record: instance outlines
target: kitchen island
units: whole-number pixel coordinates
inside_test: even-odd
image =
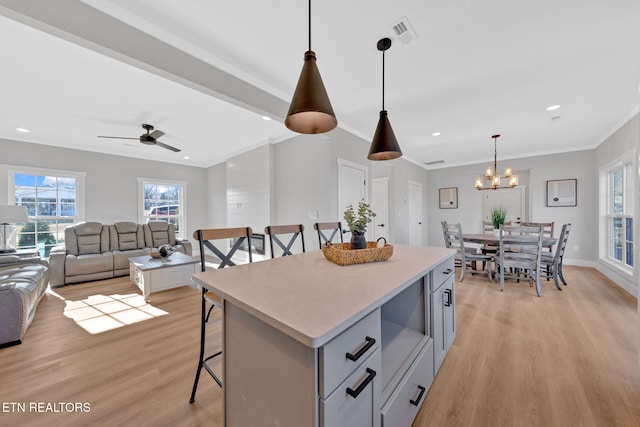
[[[454,251],[442,248],[394,245],[394,254],[388,261],[347,266],[339,266],[325,259],[321,250],[218,270],[194,274],[193,281],[223,297],[223,379],[225,422],[227,426],[269,425],[280,426],[380,426],[383,420],[386,425],[410,425],[455,334],[453,259]]]

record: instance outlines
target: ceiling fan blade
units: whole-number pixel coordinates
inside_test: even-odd
[[[139,138],[126,137],[110,136],[97,136],[98,138],[102,138],[119,139],[126,139],[135,140],[139,140]]]
[[[181,150],[172,146],[162,143],[158,141],[156,141],[156,145],[170,150],[176,152],[180,152]]]
[[[164,135],[165,135],[165,133],[159,130],[155,130],[149,134],[149,137],[156,140]]]

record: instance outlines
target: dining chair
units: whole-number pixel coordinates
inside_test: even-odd
[[[265,226],[265,234],[269,236],[271,258],[275,258],[274,241],[282,251],[281,256],[292,255],[291,249],[299,236],[300,238],[303,254],[305,251],[304,228],[303,224],[296,224],[292,225]],[[286,245],[282,242],[278,236],[282,236],[285,235],[291,237]]]
[[[509,227],[501,225],[499,235],[499,250],[493,257],[496,269],[496,275],[500,275],[500,291],[504,291],[504,281],[509,271],[515,271],[519,280],[521,274],[525,274],[535,285],[537,295],[541,298],[542,294],[540,279],[540,271],[542,248],[543,234],[542,227],[531,227],[517,226]]]
[[[486,255],[495,255],[498,251],[499,245],[489,244],[491,243],[485,243],[481,249],[481,252]],[[483,221],[483,234],[493,234],[495,230],[494,226],[492,221]],[[506,226],[511,226],[513,222],[507,221],[503,224]]]
[[[193,233],[193,238],[197,240],[199,244],[201,267],[202,272],[206,271],[208,266],[218,269],[234,266],[240,261],[232,259],[240,247],[248,247],[248,262],[252,263],[251,239],[252,231],[251,227],[239,227],[237,228],[203,229],[197,230]],[[206,329],[211,313],[214,308],[222,309],[222,300],[220,296],[211,291],[206,290],[203,286],[201,297],[201,316],[199,361],[189,403],[194,403],[201,372],[203,368],[211,375],[218,385],[222,388],[222,381],[206,362],[222,355],[222,350],[205,357],[205,347]],[[226,248],[229,239],[233,239],[228,250]],[[244,244],[246,239],[246,246]]]
[[[445,221],[441,222],[446,248],[455,249],[456,253],[455,257],[456,265],[461,267],[460,280],[461,283],[464,279],[465,272],[476,274],[486,274],[491,282],[491,269],[490,264],[492,256],[484,254],[478,252],[477,248],[465,247],[462,232],[461,224],[449,224]],[[483,261],[483,270],[477,270],[477,261]]]
[[[314,223],[313,228],[317,231],[320,250],[324,244],[328,242],[333,242],[335,237],[339,236],[340,242],[343,242],[343,234],[341,224],[341,222],[336,222]],[[332,231],[328,238],[322,231]]]
[[[529,227],[530,226],[535,227],[539,226],[543,227],[543,236],[545,237],[552,238],[554,231],[554,222],[522,222],[521,225]],[[551,245],[543,246],[543,250],[544,249],[549,252],[553,252],[553,244],[549,244]]]
[[[559,290],[563,290],[559,285],[558,279],[560,279],[566,287],[567,284],[562,274],[562,261],[566,247],[569,233],[571,229],[571,223],[563,225],[557,244],[555,253],[553,254],[543,253],[541,260],[541,272],[548,279],[552,277],[556,286]]]

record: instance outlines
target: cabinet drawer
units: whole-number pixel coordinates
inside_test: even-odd
[[[434,377],[433,365],[433,341],[430,340],[423,350],[419,354],[409,370],[382,409],[382,425],[387,427],[391,426],[396,427],[407,426],[411,425],[420,407],[426,396]]]
[[[380,370],[381,366],[381,358],[380,351],[378,348],[326,399],[320,399],[320,427],[379,427],[381,419],[379,410],[380,406],[381,380]]]
[[[431,291],[434,291],[439,288],[441,284],[445,282],[449,277],[453,277],[455,270],[454,259],[452,256],[451,258],[443,262],[437,266],[433,269],[431,286],[432,285]]]
[[[319,349],[319,393],[320,397],[326,397],[373,353],[380,346],[381,336],[381,326],[380,310],[378,309],[368,315],[328,343]]]

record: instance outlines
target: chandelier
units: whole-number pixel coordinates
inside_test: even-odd
[[[492,189],[496,190],[500,188],[507,188],[507,186],[501,186],[502,179],[507,179],[509,184],[508,187],[512,188],[518,185],[518,177],[512,173],[512,169],[509,167],[506,168],[503,176],[498,175],[497,168],[497,139],[501,136],[498,134],[491,136],[494,140],[494,156],[493,169],[491,166],[487,167],[484,176],[477,176],[475,179],[475,188],[479,190],[487,190]],[[485,180],[490,182],[490,186],[484,187]]]

